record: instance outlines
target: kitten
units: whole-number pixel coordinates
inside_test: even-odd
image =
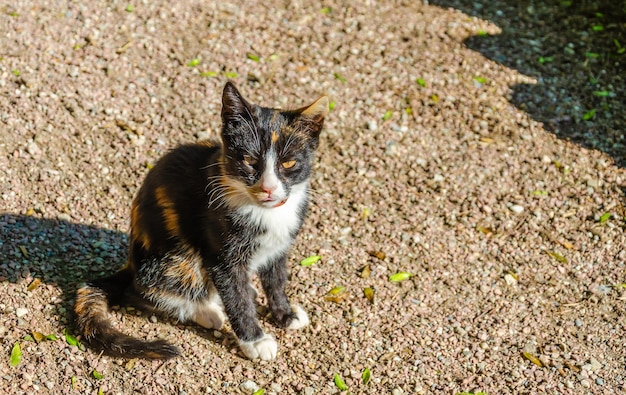
[[[113,356],[133,358],[166,359],[181,354],[176,347],[162,340],[146,341],[133,338],[116,330],[107,317],[108,306],[127,303],[169,314],[182,322],[193,321],[204,327],[220,329],[227,317],[246,358],[269,360],[276,358],[278,344],[271,335],[264,333],[257,320],[255,305],[256,292],[250,283],[250,277],[256,273],[260,278],[274,323],[280,327],[296,330],[310,323],[306,312],[297,305],[291,305],[285,292],[288,275],[286,266],[288,253],[303,222],[308,205],[308,193],[313,161],[329,102],[325,96],[304,108],[288,111],[266,108],[248,103],[232,83],[228,81],[223,91],[221,140],[180,146],[163,157],[148,174],[132,205],[129,257],[126,266],[113,275],[84,284],[78,289],[74,309],[78,330],[88,342]]]

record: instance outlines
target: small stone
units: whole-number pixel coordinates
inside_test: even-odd
[[[392,390],[392,395],[402,395],[403,393],[403,392],[400,388],[396,388]]]
[[[520,214],[524,211],[524,207],[523,207],[519,205],[511,205],[509,208],[510,210],[516,214]]]
[[[154,315],[153,315],[149,317],[150,321],[150,322],[155,323],[157,323],[158,320],[156,316]]]
[[[29,310],[26,308],[17,308],[15,311],[16,314],[19,319],[27,314],[28,314]]]
[[[305,387],[302,392],[303,395],[313,395],[315,393],[315,389],[311,387]]]
[[[219,330],[214,330],[213,334],[215,338],[219,338],[218,339],[222,337],[222,332],[218,331]]]
[[[576,319],[574,322],[576,327],[581,327],[583,324],[581,320],[580,319]]]
[[[59,215],[58,214],[57,218],[62,221],[66,222],[70,222],[71,220],[71,218],[69,214],[63,213]]]
[[[41,150],[38,145],[34,142],[32,142],[27,145],[26,149],[29,154],[33,156],[37,156],[41,154],[42,151]]]
[[[581,385],[586,388],[590,388],[591,384],[588,379],[584,379],[582,380],[581,381]]]
[[[434,175],[433,180],[435,182],[442,182],[446,179],[442,176],[443,175],[438,174]]]
[[[253,381],[249,380],[246,380],[240,384],[240,387],[245,391],[252,393],[259,389],[258,385]]]
[[[367,125],[368,129],[372,131],[376,131],[378,127],[376,122],[374,121],[369,121]]]
[[[210,137],[210,133],[207,131],[201,131],[196,134],[196,137],[199,142],[200,141],[208,140]]]
[[[508,273],[506,275],[505,273],[504,279],[507,285],[511,286],[516,285],[518,281],[517,280],[512,274]]]
[[[589,369],[593,372],[596,372],[600,370],[602,368],[602,364],[597,360],[591,356],[589,364],[591,365],[591,369]]]

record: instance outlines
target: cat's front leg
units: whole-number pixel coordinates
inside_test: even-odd
[[[273,360],[277,354],[277,343],[271,335],[265,333],[258,324],[252,291],[249,285],[250,279],[247,271],[243,265],[223,265],[218,269],[213,270],[213,282],[220,296],[232,328],[239,340],[240,347],[245,356],[251,359]]]
[[[286,256],[282,256],[281,258],[269,263],[260,269],[258,273],[265,293],[267,297],[270,311],[273,319],[277,326],[289,329],[299,329],[309,324],[309,318],[306,312],[298,305],[291,305],[285,292],[288,277],[286,263]]]

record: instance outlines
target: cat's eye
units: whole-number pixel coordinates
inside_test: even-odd
[[[281,164],[284,169],[289,169],[295,166],[296,162],[295,160],[290,160],[288,161],[282,162],[282,164]]]
[[[248,155],[244,155],[243,160],[246,165],[252,167],[256,165],[258,161],[254,158]]]

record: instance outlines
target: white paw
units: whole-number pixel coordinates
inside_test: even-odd
[[[265,334],[262,338],[256,341],[250,342],[241,342],[239,343],[242,351],[247,358],[251,359],[255,359],[259,358],[263,360],[272,360],[276,358],[277,352],[277,344],[274,338],[270,334]]]
[[[198,307],[192,319],[196,323],[208,329],[221,329],[224,324],[226,317],[220,305],[216,303],[208,303]]]
[[[297,315],[292,321],[287,328],[293,330],[302,328],[308,325],[310,322],[308,315],[301,307],[297,305],[292,305],[292,311]]]

